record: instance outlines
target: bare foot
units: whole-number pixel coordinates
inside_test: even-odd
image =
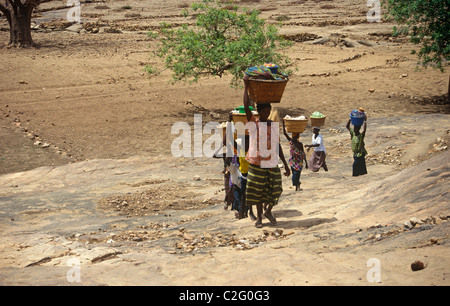
[[[272,224],[276,224],[277,222],[275,218],[272,214],[271,212],[266,211],[264,214],[264,215]]]

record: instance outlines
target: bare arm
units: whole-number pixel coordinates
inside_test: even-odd
[[[350,132],[350,127],[351,119],[349,119],[346,125],[346,127]]]
[[[310,148],[315,147],[321,146],[318,144],[311,145],[313,144],[310,145],[306,145],[303,147],[307,148],[308,153],[310,149]]]
[[[305,162],[306,169],[308,169],[308,163],[306,157],[306,153],[305,155],[304,153],[303,158]]]
[[[285,175],[286,177],[290,176],[290,169],[285,159],[284,154],[280,143],[279,146],[279,154],[280,158],[282,161],[284,165],[285,170],[286,168]]]
[[[363,128],[363,132],[360,134],[364,135],[362,136],[365,137],[367,126],[367,116],[366,114],[364,121]]]
[[[292,140],[288,134],[285,127],[285,123],[283,119],[283,133],[289,142]]]
[[[319,143],[308,145],[303,146],[306,147],[308,152],[309,152],[310,148],[317,147],[319,147],[323,141],[322,139],[320,142],[321,143]],[[316,138],[313,139],[316,139],[320,137],[322,136],[319,133]]]

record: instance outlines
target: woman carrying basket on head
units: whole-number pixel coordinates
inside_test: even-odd
[[[277,127],[275,123],[268,119],[271,111],[271,104],[257,104],[259,119],[254,116],[249,107],[248,84],[248,75],[244,79],[244,106],[247,118],[251,126],[249,129],[250,138],[249,139],[250,144],[247,159],[249,163],[246,192],[246,202],[249,207],[255,204],[257,211],[255,227],[262,227],[263,206],[267,203],[267,208],[263,214],[272,224],[276,224],[276,220],[272,213],[272,208],[277,205],[282,191],[282,180],[280,168],[278,166],[278,158],[280,158],[284,164],[286,177],[290,175],[290,170],[284,156],[279,140],[277,128],[272,128],[272,123]],[[262,143],[265,143],[267,152],[271,152],[269,156],[264,156]],[[272,148],[272,137],[274,140],[276,147]]]

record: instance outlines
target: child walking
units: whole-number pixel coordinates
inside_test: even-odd
[[[292,179],[293,185],[297,189],[295,190],[299,192],[301,183],[300,180],[301,172],[303,168],[303,162],[304,160],[306,169],[308,169],[308,164],[306,158],[306,153],[305,155],[303,144],[299,140],[300,133],[293,133],[292,138],[288,135],[286,130],[284,120],[283,122],[283,132],[285,136],[289,142],[290,146],[290,154],[291,156],[289,160],[292,172]]]
[[[248,171],[249,167],[249,163],[246,158],[247,153],[249,148],[249,135],[245,135],[244,138],[241,138],[241,144],[239,152],[239,169],[241,176],[241,204],[239,212],[239,219],[249,216],[254,222],[256,219],[251,206],[247,206],[246,201],[246,191]],[[245,141],[245,145],[242,145],[242,141]]]

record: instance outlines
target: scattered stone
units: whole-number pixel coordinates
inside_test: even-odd
[[[409,221],[412,226],[415,226],[417,224],[421,224],[422,222],[418,219],[414,217],[409,220]]]
[[[423,270],[426,266],[423,262],[419,261],[415,261],[415,262],[411,264],[411,267],[412,271],[416,271]]]
[[[80,32],[83,28],[83,25],[80,23],[75,23],[71,25],[64,29],[67,31],[73,32],[80,33]]]
[[[422,224],[419,226],[419,230],[423,231],[425,230],[429,230],[433,228],[433,225],[429,224]]]
[[[411,229],[415,226],[410,222],[412,221],[409,220],[404,223],[404,227],[407,229]]]
[[[24,267],[40,266],[39,265],[47,263],[51,261],[53,259],[50,257],[45,257],[40,260],[29,264]]]
[[[284,39],[297,42],[303,42],[308,41],[315,40],[322,37],[315,34],[307,33],[299,33],[297,34],[288,34],[282,35]]]
[[[442,221],[439,217],[433,217],[433,224],[439,225],[443,222]]]
[[[203,199],[198,199],[196,193],[192,192],[187,192],[182,195],[181,196],[179,191],[181,187],[176,185],[167,185],[159,186],[159,184],[154,184],[155,186],[144,191],[122,195],[112,196],[100,199],[98,203],[99,208],[104,210],[118,212],[129,217],[152,215],[158,214],[167,209],[173,209],[178,210],[183,209],[195,209],[207,207],[213,204],[210,200],[203,203]]]
[[[431,244],[438,244],[439,242],[439,240],[438,239],[433,237],[433,238],[430,239]]]
[[[331,128],[331,129],[328,130],[332,133],[342,133],[342,130],[340,128],[336,129]]]
[[[122,33],[122,31],[118,29],[111,27],[101,27],[98,32],[99,33]]]
[[[94,264],[98,263],[118,257],[116,256],[123,253],[119,251],[112,251],[110,252],[105,252],[105,253],[98,256],[90,260]]]
[[[395,165],[399,166],[403,164],[401,160],[406,151],[405,149],[399,148],[395,146],[387,146],[384,151],[383,151],[379,153],[371,153],[367,155],[367,157],[366,161],[368,165],[380,164],[391,165]]]
[[[363,55],[359,54],[355,54],[355,55],[345,59],[333,62],[330,63],[343,63],[348,62],[359,58]],[[352,43],[347,42],[346,41],[347,46]]]
[[[276,229],[272,231],[264,230],[263,231],[262,235],[255,237],[246,237],[240,238],[236,237],[236,234],[230,234],[214,233],[208,232],[195,235],[185,232],[185,230],[179,232],[178,237],[182,240],[175,242],[174,246],[178,253],[189,253],[198,251],[205,248],[226,247],[230,247],[237,250],[248,250],[257,247],[264,243],[278,239],[283,239],[295,232],[291,231],[285,235],[282,229]]]
[[[436,139],[436,143],[433,144],[433,150],[436,151],[442,151],[447,150],[448,146],[447,147],[447,142],[443,139],[439,137],[439,138]]]

